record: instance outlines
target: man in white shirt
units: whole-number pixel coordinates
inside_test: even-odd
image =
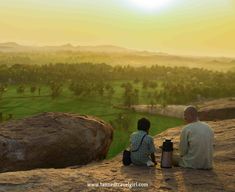
[[[187,168],[200,169],[212,169],[213,167],[213,147],[214,133],[212,129],[205,123],[198,120],[198,114],[197,110],[194,106],[190,106],[185,109],[184,114],[184,118],[187,124],[183,129],[181,133],[179,146],[180,156],[178,164],[179,166]]]

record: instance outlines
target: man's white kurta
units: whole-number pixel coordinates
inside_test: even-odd
[[[179,164],[181,167],[185,167],[197,169],[211,169],[213,166],[213,151],[214,133],[212,129],[207,124],[200,121],[196,121],[198,122],[191,123],[184,127],[181,133],[179,149],[181,158],[180,159]]]

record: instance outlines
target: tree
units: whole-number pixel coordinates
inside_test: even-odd
[[[108,96],[110,103],[115,92],[113,88],[111,87],[108,91]]]
[[[25,91],[25,85],[19,85],[17,88],[17,93],[19,94],[23,94]]]
[[[34,85],[33,84],[30,88],[31,95],[32,94],[34,94],[37,89],[38,88]]]
[[[3,114],[4,113],[0,112],[0,124],[3,120]]]
[[[5,85],[1,85],[0,83],[0,99],[1,99],[3,95],[7,90],[6,86]]]
[[[50,84],[51,94],[52,99],[54,99],[58,97],[59,97],[62,92],[62,84],[60,83],[55,82],[51,82]]]

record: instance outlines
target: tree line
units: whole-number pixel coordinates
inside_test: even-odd
[[[198,68],[176,67],[170,67],[154,65],[150,67],[110,66],[106,64],[81,63],[75,64],[69,64],[57,63],[59,64],[37,65],[27,65],[23,64],[7,65],[0,65],[0,98],[4,95],[9,85],[17,85],[17,93],[21,94],[25,92],[26,86],[30,86],[30,91],[33,95],[37,93],[40,95],[42,85],[49,85],[52,98],[56,98],[61,94],[63,86],[67,86],[72,93],[77,96],[98,95],[103,96],[105,93],[110,98],[115,94],[115,88],[112,83],[112,82],[120,80],[121,81],[125,80],[128,82],[122,84],[123,92],[123,103],[128,106],[139,103],[141,95],[140,92],[144,90],[147,94],[147,98],[152,104],[159,103],[164,105],[171,104],[184,104],[206,98],[218,98],[235,96],[235,72],[216,72]],[[136,85],[141,85],[140,88],[136,88]]]

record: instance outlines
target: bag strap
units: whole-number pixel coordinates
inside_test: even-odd
[[[130,152],[137,152],[140,148],[144,139],[147,134],[145,134],[142,138],[140,143],[137,149]]]

